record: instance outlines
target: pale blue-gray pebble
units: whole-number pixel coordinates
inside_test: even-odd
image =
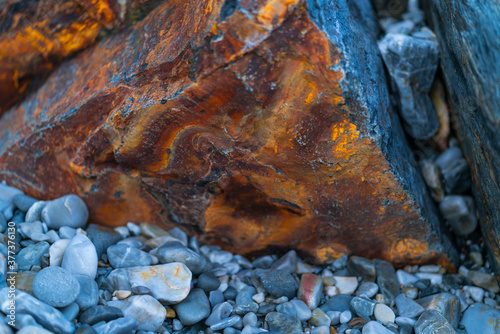
[[[42,219],[47,225],[49,227],[53,229],[58,229],[63,226],[69,226],[75,228],[82,227],[86,225],[89,215],[88,208],[81,198],[72,194],[71,195],[67,195],[51,201],[47,202],[41,213]]]
[[[97,282],[93,279],[85,275],[80,275],[76,274],[74,276],[78,282],[80,286],[80,292],[77,297],[75,301],[79,306],[81,310],[85,310],[97,304],[99,300],[99,290]]]
[[[116,319],[101,325],[94,327],[94,328],[98,334],[129,334],[138,328],[139,324],[134,318],[128,317],[124,317],[122,318]]]
[[[23,194],[17,194],[13,196],[12,200],[14,205],[20,210],[24,212],[27,212],[32,205],[38,201],[34,198]]]
[[[250,312],[243,317],[242,322],[244,326],[249,325],[253,326],[257,326],[258,320],[256,313]]]
[[[73,321],[76,317],[78,314],[80,309],[77,303],[74,302],[69,305],[65,307],[59,309],[63,314],[69,321]]]
[[[228,327],[234,326],[241,322],[241,317],[237,315],[235,315],[228,318],[223,319],[216,323],[210,326],[210,329],[214,331],[218,331]]]
[[[123,244],[115,244],[117,245],[110,246],[107,250],[107,254],[109,263],[111,264],[113,268],[124,268],[136,266],[148,266],[152,264],[152,259],[151,255],[145,252],[131,246]]]
[[[46,206],[47,202],[43,201],[37,201],[31,206],[27,212],[25,217],[25,221],[28,222],[40,221],[43,219],[42,218],[41,214],[44,207]]]
[[[233,309],[233,305],[232,305],[228,302],[224,302],[215,306],[212,311],[209,317],[206,319],[205,323],[208,327],[230,316]]]
[[[21,250],[16,257],[16,261],[19,270],[29,270],[33,266],[41,266],[41,260],[44,254],[48,253],[50,246],[47,242],[43,241],[29,246]]]
[[[187,326],[192,325],[208,317],[210,313],[210,303],[203,290],[195,288],[191,290],[188,296],[180,303],[173,306],[179,318],[183,325]]]
[[[500,328],[498,324],[500,324],[500,311],[496,309],[484,304],[477,303],[470,306],[465,312],[460,322],[465,328],[468,333],[477,333],[500,334]]]
[[[310,319],[312,315],[312,312],[304,302],[300,300],[295,299],[290,301],[294,306],[296,311],[296,315],[299,320],[302,321],[306,321]]]
[[[37,273],[33,281],[33,285],[32,287],[34,295],[40,300],[54,307],[64,307],[69,305],[74,302],[80,292],[80,286],[76,278],[68,271],[60,267],[54,266],[50,266]]]

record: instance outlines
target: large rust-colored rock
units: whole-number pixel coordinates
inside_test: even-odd
[[[93,44],[99,36],[121,28],[142,17],[157,4],[159,0],[131,0],[127,1],[109,0],[5,0],[0,2],[0,114],[18,101],[30,90],[30,86],[36,87],[43,79],[43,75],[53,70],[58,63],[68,56]]]
[[[500,2],[494,0],[476,1],[449,1],[427,0],[425,8],[438,40],[442,58],[440,63],[445,80],[450,101],[451,112],[457,132],[472,171],[473,192],[478,208],[480,225],[490,257],[492,266],[500,277],[500,38]]]
[[[347,252],[390,260],[396,264],[438,262],[451,268],[456,255],[447,238],[443,235],[422,179],[409,159],[409,150],[397,118],[390,108],[382,66],[375,42],[376,29],[369,2],[340,0],[328,2],[291,0],[229,1],[182,1],[164,3],[142,21],[62,64],[38,92],[4,115],[0,125],[0,178],[38,197],[51,198],[72,192],[81,195],[90,207],[91,220],[100,224],[119,225],[131,221],[148,221],[169,226],[177,224],[233,251],[247,254],[273,248],[296,249],[318,261],[329,261]]]

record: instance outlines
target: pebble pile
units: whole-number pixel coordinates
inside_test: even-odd
[[[328,266],[315,266],[304,263],[293,250],[279,258],[273,254],[251,259],[225,251],[216,246],[200,245],[195,237],[190,238],[179,228],[166,230],[148,223],[133,224],[111,229],[87,223],[88,211],[83,201],[73,194],[49,202],[38,201],[9,186],[0,184],[0,316],[0,333],[41,334],[45,333],[112,334],[139,333],[196,333],[253,334],[262,332],[328,334],[336,333],[363,334],[499,333],[500,313],[500,287],[484,261],[482,248],[470,243],[468,255],[463,254],[462,263],[457,274],[447,274],[445,269],[437,265],[411,266],[396,270],[389,262],[344,255]],[[11,327],[9,285],[13,275],[16,282],[16,297],[15,328]],[[15,224],[15,264],[8,263],[9,227]]]

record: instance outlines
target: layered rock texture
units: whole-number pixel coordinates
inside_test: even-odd
[[[181,226],[229,249],[246,254],[273,248],[294,249],[319,261],[329,261],[347,252],[386,259],[398,264],[436,262],[452,268],[456,253],[442,233],[425,185],[410,158],[410,152],[399,122],[389,103],[386,81],[376,43],[377,27],[369,1],[322,0],[194,1],[169,1],[159,6],[142,21],[101,42],[60,66],[37,92],[3,115],[0,125],[0,177],[36,197],[52,198],[71,193],[80,194],[90,208],[90,221],[116,226],[131,221]]]
[[[439,41],[440,52],[443,56],[441,60],[441,64],[451,102],[451,110],[459,137],[472,170],[473,190],[478,206],[481,226],[496,272],[500,276],[500,126],[500,39],[500,4],[496,1],[472,1],[446,2],[435,0],[427,0],[428,16]]]

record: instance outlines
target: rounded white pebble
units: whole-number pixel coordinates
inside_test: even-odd
[[[340,323],[344,324],[345,323],[349,322],[352,318],[352,314],[351,311],[347,310],[341,313],[339,319]]]
[[[388,306],[384,304],[377,304],[374,310],[374,314],[375,318],[383,324],[385,325],[389,323],[393,323],[395,320],[395,314],[393,310]]]

